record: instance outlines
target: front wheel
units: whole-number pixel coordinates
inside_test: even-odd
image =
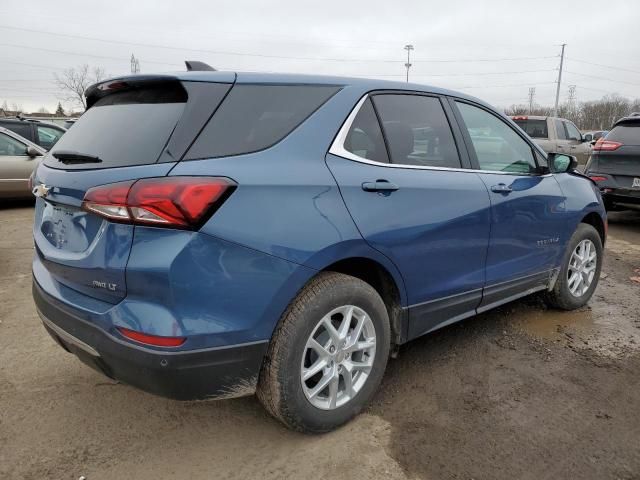
[[[552,290],[547,293],[547,302],[550,306],[566,310],[576,309],[586,304],[593,294],[599,280],[603,257],[603,248],[601,238],[593,226],[581,222],[569,242],[557,280]]]
[[[377,292],[368,284],[354,277],[327,271],[317,276],[303,289],[286,311],[273,336],[261,374],[257,394],[265,408],[275,417],[294,430],[316,433],[329,431],[348,421],[366,405],[380,383],[386,366],[390,343],[390,328],[386,307]]]

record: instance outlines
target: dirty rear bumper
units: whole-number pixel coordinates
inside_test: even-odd
[[[46,293],[34,279],[33,284],[33,296],[40,316],[47,331],[63,349],[76,355],[83,362],[111,378],[160,396],[181,400],[216,398],[229,398],[254,394],[260,369],[267,347],[267,342],[260,342],[207,349],[175,352],[145,348],[120,339],[76,316],[68,307]]]

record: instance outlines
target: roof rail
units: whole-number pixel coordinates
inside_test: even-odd
[[[216,71],[216,69],[205,63],[200,61],[185,61],[187,71]]]

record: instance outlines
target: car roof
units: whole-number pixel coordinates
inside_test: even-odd
[[[43,121],[38,119],[28,118],[4,117],[0,117],[0,122],[19,123],[36,123],[40,125],[51,127],[66,131],[66,129],[54,123]]]
[[[615,122],[612,128],[621,124],[630,123],[640,123],[640,114],[638,113],[634,113],[626,117],[624,117]]]
[[[125,76],[108,79],[89,87],[86,92],[87,96],[95,95],[98,85],[114,81],[138,81],[168,79],[176,79],[182,81],[251,84],[259,84],[284,85],[288,84],[297,85],[327,85],[360,88],[364,92],[375,90],[397,90],[430,93],[455,97],[472,101],[496,110],[495,108],[482,100],[464,93],[439,87],[421,84],[359,77],[333,76],[308,74],[247,72],[215,71],[181,71],[152,75],[145,75]]]

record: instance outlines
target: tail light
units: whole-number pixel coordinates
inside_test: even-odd
[[[197,229],[217,210],[236,187],[236,183],[226,177],[161,177],[114,183],[91,188],[86,192],[82,206],[86,210],[117,222],[188,229]]]
[[[594,182],[607,181],[608,179],[608,178],[604,176],[595,175],[591,175],[588,177],[592,179],[590,180],[596,181]]]
[[[118,331],[124,336],[130,339],[143,344],[162,347],[178,347],[185,343],[186,339],[185,337],[177,337],[159,336],[146,334],[132,330],[120,327],[118,327]]]
[[[602,137],[598,139],[593,147],[593,151],[614,151],[623,145],[622,143],[606,140]]]

